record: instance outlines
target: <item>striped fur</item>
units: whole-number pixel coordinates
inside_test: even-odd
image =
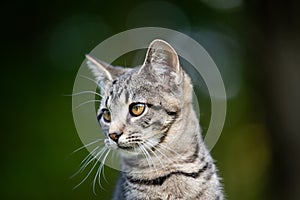
[[[154,40],[150,45],[143,65],[132,70],[107,66],[88,55],[88,65],[97,77],[103,96],[98,113],[98,120],[106,136],[105,144],[107,148],[118,149],[121,155],[122,162],[122,173],[115,192],[113,199],[122,199],[131,200],[135,199],[152,200],[160,199],[164,200],[178,199],[223,200],[222,190],[214,162],[204,144],[202,138],[199,123],[192,105],[192,87],[190,78],[180,66],[178,57],[174,49],[167,43],[161,40]],[[139,116],[131,116],[129,110],[133,103],[140,103],[145,106],[144,112]],[[112,120],[108,122],[103,119],[103,110],[109,110]]]

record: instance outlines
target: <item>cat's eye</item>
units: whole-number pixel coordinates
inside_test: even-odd
[[[145,104],[143,103],[132,103],[129,107],[129,111],[132,116],[136,117],[141,115],[141,113],[142,115],[145,109]]]
[[[102,115],[105,122],[110,122],[111,120],[111,115],[109,110],[105,109],[102,111],[104,113]]]

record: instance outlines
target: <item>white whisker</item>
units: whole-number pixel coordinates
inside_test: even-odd
[[[105,91],[103,87],[95,80],[89,77],[83,75],[79,76],[82,77],[93,82],[99,87],[100,87],[101,91]]]
[[[71,154],[72,155],[81,150],[96,143],[105,140],[103,139],[96,139],[96,140],[89,143],[73,151]]]
[[[82,103],[78,105],[74,108],[71,110],[73,111],[86,104],[93,102],[101,102],[101,100],[97,100],[93,99],[95,100],[90,100]]]
[[[103,189],[100,179],[101,179],[101,172],[105,163],[105,161],[107,157],[110,152],[110,150],[106,148],[106,149],[105,151],[104,150],[102,154],[97,157],[97,162],[99,162],[100,164],[98,169],[95,175],[93,182],[93,193],[96,194],[95,188],[96,186],[97,179],[98,177],[98,182],[101,189]],[[106,150],[108,150],[103,158],[102,162],[101,162],[101,158],[105,152]]]
[[[166,155],[166,154],[161,151],[160,150],[159,148],[155,147],[154,147],[157,152],[159,153],[169,161],[170,161],[171,165],[175,165],[173,164],[177,162],[177,160],[175,159],[171,159],[171,157]],[[162,146],[159,147],[163,150],[166,150],[162,148]],[[149,140],[148,143],[150,143],[151,144]],[[177,167],[176,168],[177,170]]]
[[[105,156],[104,157],[102,162],[101,163],[100,168],[102,172],[102,176],[103,176],[105,181],[108,183],[108,182],[105,175],[105,165],[104,167],[107,157],[109,154],[111,150],[109,149]],[[99,172],[98,177],[98,181],[100,187],[101,185],[101,176]]]
[[[82,91],[80,92],[67,95],[64,96],[77,96],[83,94],[92,94],[96,95],[100,97],[102,97],[100,94],[94,91]]]
[[[182,155],[172,149],[171,148],[164,145],[160,143],[158,146],[161,147],[162,150],[167,150],[175,154],[180,157],[182,156]]]
[[[108,181],[105,175],[105,166],[103,166],[102,175],[106,183],[108,183]],[[100,183],[100,178],[101,178],[99,174],[98,180]],[[105,159],[103,163],[105,164]]]
[[[142,147],[143,146],[139,145],[138,146],[146,160],[150,169],[150,171],[152,171],[152,167],[150,161],[148,159],[147,155],[145,151]]]
[[[83,164],[84,166],[93,156],[93,154],[100,148],[99,146],[97,147],[82,160],[79,167],[79,171],[78,169],[70,178],[73,178],[84,170]]]
[[[95,80],[89,77],[84,75],[80,75],[80,77],[84,78],[93,82],[97,85],[98,85],[98,82]]]
[[[157,159],[161,165],[162,168],[165,169],[166,169],[164,165],[161,161],[161,160],[155,152],[150,148],[154,147],[149,143],[146,141],[144,144],[145,147],[151,151],[151,152]]]
[[[104,148],[103,148],[98,152],[97,153],[92,155],[93,157],[93,159],[86,163],[83,167],[83,169],[90,164],[93,160],[97,159],[98,156],[103,154],[106,150],[105,146]]]
[[[140,147],[144,150],[145,154],[145,156],[146,154],[148,158],[152,164],[152,165],[154,168],[156,172],[157,175],[157,169],[155,164],[151,156],[147,150],[146,150],[144,146],[141,145]]]
[[[84,161],[81,162],[80,173],[84,171],[84,170],[95,158],[96,154],[98,154],[99,152],[95,153],[97,152],[95,150],[93,153],[92,151],[89,155],[89,158]],[[102,151],[104,150],[100,150],[100,153]]]
[[[94,161],[95,161],[95,163],[90,170],[83,180],[72,189],[75,189],[81,185],[90,175],[98,163],[99,160],[97,160],[98,156],[104,154],[102,153],[106,150],[104,147],[101,151],[99,151],[91,161],[89,161],[87,165],[91,162]],[[102,150],[104,149],[104,151]]]

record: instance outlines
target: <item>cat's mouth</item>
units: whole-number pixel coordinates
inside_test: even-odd
[[[112,139],[107,138],[104,142],[107,148],[116,150],[119,149],[129,151],[136,152],[136,148],[137,150],[141,144],[134,143],[134,144],[132,143],[128,144],[116,142],[111,140]]]
[[[131,144],[130,146],[128,145],[126,146],[118,144],[117,147],[118,145],[118,149],[117,149],[121,154],[124,157],[129,157],[136,156],[140,154],[142,154],[142,153],[139,149],[139,145],[137,144]]]
[[[126,143],[128,144],[121,143],[117,143],[118,148],[122,149],[123,150],[132,151],[136,152],[142,144],[143,143]]]
[[[118,148],[125,150],[130,150],[130,151],[135,149],[135,147],[131,146],[122,146],[118,144],[117,143]]]

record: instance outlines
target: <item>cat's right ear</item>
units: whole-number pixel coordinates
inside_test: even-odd
[[[99,60],[93,56],[86,54],[87,64],[90,69],[95,77],[97,82],[99,85],[101,89],[105,89],[105,90],[110,86],[114,79],[115,79],[128,71],[128,69],[123,68],[119,67],[115,67],[108,64],[104,62]]]
[[[95,77],[97,82],[101,86],[107,85],[108,83],[113,81],[113,79],[112,75],[107,67],[108,67],[108,64],[105,63],[92,56],[87,54],[86,57],[87,61],[87,65],[90,69]]]

